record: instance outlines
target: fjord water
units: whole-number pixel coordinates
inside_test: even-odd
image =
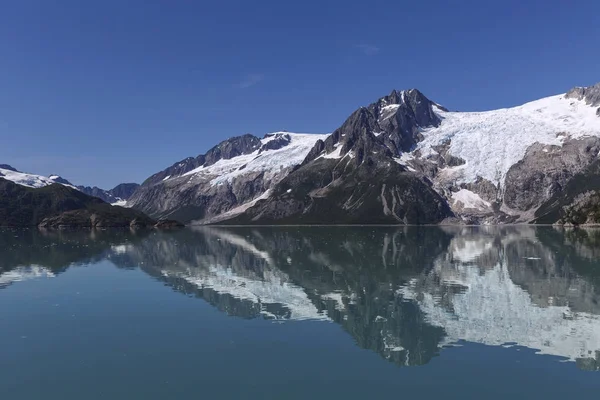
[[[378,397],[459,398],[567,398],[600,393],[600,231],[526,227],[414,227],[392,228],[355,227],[199,228],[169,232],[0,230],[0,391],[5,399],[175,399],[179,398],[282,399],[353,399]]]

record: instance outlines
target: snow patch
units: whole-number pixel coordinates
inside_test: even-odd
[[[466,189],[462,189],[452,194],[453,205],[459,205],[460,202],[463,208],[468,209],[484,210],[488,209],[491,205],[490,203],[484,200],[477,194],[473,192]]]
[[[202,166],[197,168],[182,175],[194,177],[197,176],[212,178],[210,184],[215,186],[230,182],[237,177],[257,172],[264,172],[267,179],[271,178],[285,170],[301,163],[305,158],[313,147],[317,140],[325,140],[328,135],[320,134],[304,134],[283,132],[278,132],[261,140],[262,145],[276,138],[278,134],[290,135],[291,140],[289,144],[277,150],[267,150],[260,152],[259,148],[250,154],[242,155],[229,159],[223,159],[218,161],[214,164],[206,167]]]
[[[20,185],[33,188],[39,188],[47,186],[58,183],[60,183],[53,180],[59,178],[58,176],[47,177],[39,175],[25,173],[21,172],[17,172],[0,168],[0,176],[5,179],[13,182]],[[71,185],[63,184],[63,185],[77,190],[77,188]]]

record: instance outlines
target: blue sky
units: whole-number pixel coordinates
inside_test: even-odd
[[[9,163],[21,170],[42,174],[58,173],[76,183],[108,188],[125,181],[139,181],[183,158],[200,154],[227,137],[248,133],[259,135],[278,130],[319,133],[333,131],[357,106],[366,105],[394,89],[418,88],[432,99],[454,110],[482,110],[510,106],[565,91],[575,85],[590,85],[600,81],[599,22],[600,2],[596,1],[392,1],[270,1],[139,1],[135,0],[71,1],[22,0],[1,2],[0,25],[0,163]]]

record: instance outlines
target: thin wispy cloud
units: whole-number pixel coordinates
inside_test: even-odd
[[[380,52],[380,48],[371,44],[362,42],[363,43],[359,43],[356,47],[365,54],[365,55],[370,56],[374,55]]]
[[[240,82],[235,85],[237,87],[241,89],[245,89],[254,86],[259,83],[264,79],[264,75],[260,74],[249,74]]]

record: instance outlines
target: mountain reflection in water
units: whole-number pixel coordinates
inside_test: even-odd
[[[200,228],[165,233],[116,231],[76,232],[40,232],[29,230],[1,231],[0,239],[3,256],[0,262],[0,288],[9,288],[12,283],[27,279],[54,277],[69,268],[108,259],[119,268],[138,268],[177,291],[200,298],[230,316],[279,320],[319,320],[335,322],[351,335],[359,346],[376,352],[386,359],[403,366],[426,364],[435,356],[444,354],[444,348],[465,341],[496,346],[523,346],[576,363],[581,369],[596,370],[600,369],[600,266],[600,230],[558,230],[553,227],[404,227],[400,228],[346,227]]]

